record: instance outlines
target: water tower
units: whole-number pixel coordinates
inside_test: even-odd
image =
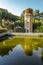
[[[31,33],[32,31],[32,24],[33,14],[33,10],[31,8],[27,8],[29,9],[24,10],[24,23],[25,31]]]

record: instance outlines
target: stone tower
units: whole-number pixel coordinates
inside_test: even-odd
[[[29,8],[25,10],[24,11],[24,23],[25,31],[31,33],[32,31],[32,21],[33,17],[32,19],[33,15],[32,17],[33,13],[33,10]]]

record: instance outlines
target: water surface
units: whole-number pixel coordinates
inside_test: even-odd
[[[34,38],[30,37],[12,37],[14,38],[9,37],[9,38],[4,40],[0,42],[0,65],[43,65],[43,37],[34,37],[36,38],[32,37]]]

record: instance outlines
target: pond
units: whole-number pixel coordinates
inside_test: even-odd
[[[43,65],[43,37],[33,37],[25,36],[27,37],[23,36],[25,37],[15,36],[14,37],[10,37],[5,39],[2,41],[0,41],[0,65]]]

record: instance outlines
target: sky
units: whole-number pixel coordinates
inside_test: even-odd
[[[39,12],[43,11],[43,0],[0,0],[0,8],[2,8],[6,9],[13,14],[16,15],[20,16],[23,11],[24,10],[28,8],[32,8],[33,10],[38,9],[41,11]]]

